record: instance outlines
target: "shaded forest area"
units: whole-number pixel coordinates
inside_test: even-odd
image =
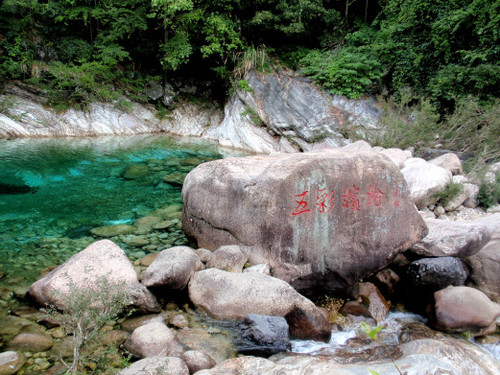
[[[94,100],[112,101],[126,95],[133,100],[147,101],[144,89],[152,79],[170,82],[174,80],[209,81],[222,102],[235,86],[245,89],[244,72],[250,68],[265,70],[289,68],[311,77],[329,92],[355,98],[371,93],[395,105],[400,113],[422,122],[421,126],[395,132],[402,144],[414,142],[414,138],[433,137],[436,124],[444,124],[443,130],[465,132],[460,142],[444,144],[466,152],[471,133],[486,132],[486,138],[492,145],[485,155],[495,157],[500,136],[498,93],[500,74],[499,60],[500,50],[500,1],[470,0],[256,0],[4,0],[0,8],[0,81],[21,80],[43,90],[52,106],[62,109],[72,106],[84,107]]]

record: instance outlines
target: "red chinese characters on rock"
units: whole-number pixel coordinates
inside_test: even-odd
[[[316,191],[316,201],[315,203],[316,211],[321,214],[328,214],[335,206],[335,200],[334,189],[330,190],[326,187]],[[353,184],[352,187],[345,187],[342,197],[342,207],[350,210],[354,212],[360,212],[362,208],[360,201],[360,188]],[[306,190],[300,194],[294,195],[295,201],[297,205],[295,209],[292,213],[292,216],[297,216],[309,213],[314,209],[313,203],[308,204],[308,199],[311,200],[314,193]],[[363,199],[367,207],[382,207],[386,194],[379,188],[377,184],[370,184],[366,196],[366,201]],[[397,188],[393,190],[393,205],[399,208],[399,192]]]
[[[318,212],[323,213],[329,213],[335,205],[334,200],[335,196],[334,195],[334,191],[332,190],[328,194],[326,188],[323,189],[319,190],[318,191],[317,200],[316,204]]]
[[[293,196],[296,198],[300,198],[299,202],[296,199],[296,203],[298,203],[298,205],[294,212],[293,211],[292,216],[296,216],[302,214],[310,212],[310,209],[307,209],[307,202],[305,199],[309,191],[305,191],[301,194]]]
[[[370,184],[367,195],[368,197],[368,206],[370,206],[373,204],[378,207],[380,207],[382,202],[382,196],[385,194],[380,191],[380,190],[377,185],[374,186]]]
[[[343,202],[342,206],[345,208],[349,208],[354,211],[360,211],[360,205],[358,195],[359,191],[359,187],[358,189],[353,183],[352,189],[346,187],[344,191],[343,198]]]

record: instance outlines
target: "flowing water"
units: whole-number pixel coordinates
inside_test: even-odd
[[[32,282],[43,268],[61,263],[96,239],[89,235],[90,229],[98,226],[132,222],[156,209],[181,204],[181,184],[162,182],[162,177],[171,174],[184,176],[198,163],[226,156],[211,143],[192,140],[188,143],[177,138],[147,135],[148,136],[107,137],[76,139],[32,139],[0,140],[0,276],[2,285],[26,285]],[[121,176],[127,165],[147,165],[149,172],[141,178],[127,180]],[[185,244],[187,240],[178,226],[176,232],[169,233],[170,244],[175,245]],[[149,251],[120,243],[132,259],[145,255]]]

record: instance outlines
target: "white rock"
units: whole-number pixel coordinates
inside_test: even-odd
[[[400,149],[396,148],[390,148],[382,151],[380,152],[383,154],[387,156],[401,169],[403,166],[406,160],[410,158],[412,156],[408,156],[408,153]]]
[[[454,175],[463,174],[463,170],[461,161],[457,155],[453,153],[446,153],[429,161],[429,163],[439,166],[448,170]]]
[[[451,181],[452,175],[450,171],[438,166],[431,164],[420,158],[411,158],[406,161],[401,171],[410,189],[410,197],[419,209],[437,202],[437,200],[434,196],[436,192],[443,190],[450,181]]]

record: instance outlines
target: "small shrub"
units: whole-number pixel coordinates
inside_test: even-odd
[[[261,72],[272,72],[274,68],[274,64],[268,54],[267,49],[265,45],[261,45],[257,47],[250,46],[247,50],[237,53],[233,55],[233,59],[235,62],[235,67],[233,71],[233,75],[236,80],[242,79],[249,71],[254,70]]]
[[[480,189],[477,197],[479,205],[483,207],[488,208],[500,203],[500,173],[497,173],[496,178],[494,182],[490,182],[483,180],[482,184],[480,185]]]
[[[257,112],[248,106],[246,106],[244,111],[240,114],[241,116],[242,117],[249,116],[250,120],[251,119],[255,126],[260,127],[266,126],[265,125],[265,124],[261,119]]]
[[[446,185],[445,189],[434,194],[434,196],[441,204],[441,205],[445,206],[455,197],[461,192],[463,191],[463,184],[452,182],[451,182]]]
[[[250,86],[247,80],[239,80],[237,83],[238,88],[241,90],[248,92],[253,92],[253,90]]]
[[[58,296],[61,301],[61,306],[48,305],[45,311],[48,316],[58,321],[68,334],[73,336],[73,363],[69,365],[67,373],[76,374],[82,363],[87,362],[93,362],[87,355],[87,350],[97,343],[101,333],[101,328],[105,326],[110,320],[114,320],[123,310],[128,303],[125,284],[112,284],[106,276],[94,281],[88,280],[86,287],[79,287],[68,277],[69,293],[59,293]]]

